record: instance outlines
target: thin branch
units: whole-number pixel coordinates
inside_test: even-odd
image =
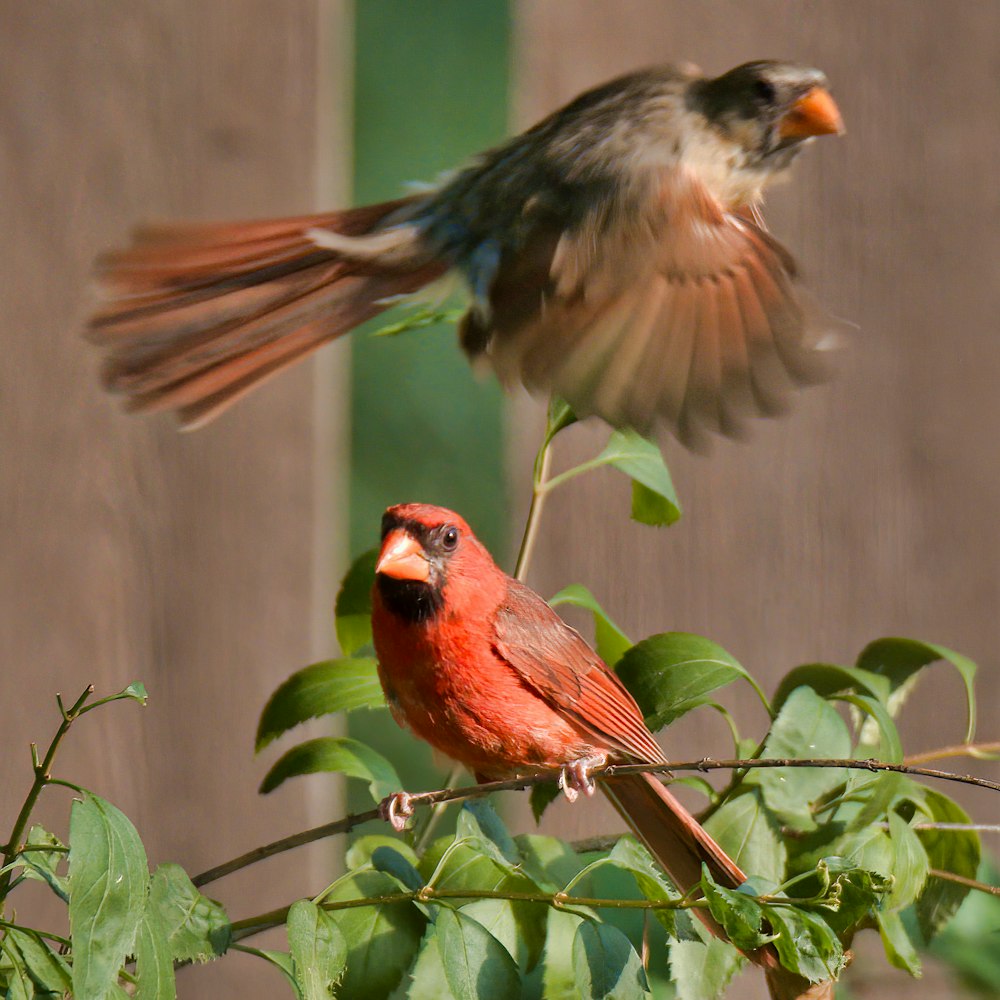
[[[514,569],[514,577],[523,583],[527,570],[534,547],[546,495],[546,482],[551,460],[551,438],[547,436],[544,440],[537,458],[533,475],[532,496],[520,547]]]
[[[47,784],[53,783],[51,772],[55,757],[61,742],[95,688],[89,684],[70,709],[65,709],[60,694],[56,696],[62,720],[50,744],[43,760],[39,763],[37,759],[37,748],[32,744],[32,756],[34,776],[33,783],[15,820],[8,841],[4,847],[0,868],[7,868],[19,852],[20,842],[35,805],[42,790]],[[10,888],[12,871],[7,870],[0,877],[0,914],[3,913],[5,900]]]
[[[1000,896],[1000,886],[995,886],[975,880],[964,877],[955,873],[936,869],[930,869],[929,875],[938,879],[951,882],[979,891],[996,896]]]
[[[1000,742],[988,742],[984,743],[966,743],[942,747],[906,756],[904,762],[910,765],[917,765],[954,757],[968,756],[977,759],[991,759],[992,754],[1000,754]]]
[[[596,772],[595,777],[609,777],[643,773],[666,774],[679,771],[699,771],[784,767],[831,768],[893,772],[957,782],[1000,791],[1000,782],[933,769],[871,760],[837,759],[771,759],[717,760],[703,758],[692,761],[658,764],[613,765]],[[350,831],[360,824],[380,818],[378,809],[371,809],[264,845],[195,876],[192,880],[196,886],[202,886],[267,858],[321,839]],[[454,789],[448,788],[411,795],[411,803],[416,807],[486,796],[495,792],[525,789],[541,783],[558,781],[559,771],[552,770],[531,776],[491,782]]]
[[[640,910],[682,910],[708,907],[704,899],[677,898],[666,900],[626,899],[572,896],[564,892],[546,893],[469,889],[437,889],[429,885],[418,890],[323,902],[319,904],[326,910],[338,910],[406,903],[433,903],[441,901],[490,899],[541,904],[560,909],[579,907]],[[284,923],[291,907],[286,906],[235,922],[231,925],[233,941],[238,941]]]

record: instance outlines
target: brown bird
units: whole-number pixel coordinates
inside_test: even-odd
[[[206,422],[259,382],[410,294],[454,274],[472,298],[458,331],[469,359],[486,357],[502,381],[565,397],[580,416],[596,414],[612,424],[646,431],[661,423],[693,447],[711,431],[738,436],[748,415],[774,415],[786,409],[793,388],[822,379],[837,325],[804,295],[791,255],[764,229],[757,210],[764,190],[813,136],[842,132],[842,121],[822,72],[790,63],[763,61],[745,64],[713,79],[672,66],[631,73],[587,92],[522,134],[481,155],[432,190],[378,205],[282,220],[150,227],[139,231],[131,248],[105,256],[98,269],[108,297],[89,325],[89,336],[107,351],[104,379],[136,411],[177,410],[185,427]]]

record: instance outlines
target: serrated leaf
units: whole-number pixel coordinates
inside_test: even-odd
[[[415,905],[409,902],[397,902],[327,911],[338,926],[348,946],[346,970],[339,987],[339,995],[346,998],[363,997],[367,1000],[383,1000],[396,988],[417,953],[427,921]],[[398,893],[399,887],[392,878],[380,872],[364,871],[336,884],[323,902],[330,903],[340,900],[378,897]]]
[[[783,677],[772,699],[774,710],[779,711],[793,690],[801,686],[811,687],[817,694],[826,697],[840,693],[853,692],[867,695],[887,704],[890,692],[890,683],[886,677],[868,670],[825,663],[810,663],[795,668]]]
[[[436,924],[439,949],[449,987],[457,1000],[508,1000],[521,994],[521,974],[510,953],[480,924],[462,911],[445,907],[440,910]]]
[[[856,867],[888,877],[893,877],[894,851],[888,834],[876,826],[848,833],[837,840],[835,845],[837,854]]]
[[[703,864],[701,886],[713,917],[725,930],[730,942],[736,947],[745,951],[752,951],[762,946],[771,937],[762,931],[763,910],[761,904],[746,893],[725,888],[713,882],[707,867]]]
[[[721,996],[731,980],[742,964],[742,957],[736,949],[719,939],[712,939],[708,944],[698,941],[671,941],[670,952],[671,979],[677,986],[678,997],[684,1000],[715,1000]]]
[[[776,884],[784,881],[787,862],[787,848],[766,808],[759,789],[752,788],[741,794],[732,797],[714,812],[704,825],[708,831],[739,866],[750,876],[760,876]]]
[[[561,590],[549,600],[551,606],[569,605],[582,608],[591,612],[594,622],[596,650],[608,666],[614,666],[632,645],[631,641],[606,613],[589,589],[579,584],[571,584]]]
[[[294,673],[274,691],[261,714],[255,741],[255,750],[259,751],[285,732],[306,720],[339,712],[347,712],[362,708],[383,708],[386,704],[379,679],[375,660],[370,658],[342,658],[315,663]]]
[[[23,866],[23,873],[26,878],[44,881],[64,902],[68,902],[68,883],[66,877],[58,875],[58,866],[68,858],[64,847],[57,837],[37,824],[31,827],[25,845],[36,847],[44,845],[58,848],[52,851],[38,850],[25,851],[17,857],[17,863]]]
[[[627,429],[613,432],[605,448],[597,458],[595,464],[609,464],[633,479],[632,518],[642,523],[655,526],[666,526],[674,523],[681,517],[681,510],[669,471],[658,446],[633,430]]]
[[[70,824],[69,884],[69,914],[73,952],[73,992],[76,1000],[106,1000],[106,993],[116,981],[126,954],[132,949],[145,904],[149,876],[145,852],[135,827],[119,809],[89,792],[73,803]]]
[[[231,939],[231,928],[228,916],[222,905],[200,893],[181,866],[171,863],[159,865],[150,880],[149,905],[159,914],[173,959],[177,961],[206,962],[222,954],[228,949]]]
[[[915,978],[920,978],[922,974],[921,962],[916,948],[898,912],[878,911],[874,914],[885,953],[890,964],[908,973]]]
[[[638,703],[650,728],[655,731],[667,725],[690,710],[705,703],[709,694],[739,679],[753,681],[744,668],[723,648],[703,637],[681,632],[670,632],[652,636],[631,647],[618,662],[616,672]]]
[[[148,899],[138,930],[135,949],[137,983],[135,993],[136,1000],[176,1000],[176,987],[173,960],[163,921],[157,907]]]
[[[974,689],[974,682],[977,666],[971,659],[941,645],[906,638],[883,638],[870,643],[858,657],[857,666],[889,678],[891,693],[887,703],[890,713],[895,716],[912,687],[911,681],[922,668],[938,661],[950,663],[958,672],[965,688],[968,717],[965,742],[972,742],[974,738],[976,711]]]
[[[4,946],[9,948],[13,945],[20,957],[29,978],[39,990],[61,996],[70,990],[72,985],[70,968],[63,956],[54,951],[41,936],[14,929],[3,928]]]
[[[342,653],[347,657],[353,657],[372,643],[371,620],[371,590],[374,580],[378,550],[372,549],[363,553],[354,560],[343,579],[335,604],[335,630]]]
[[[343,972],[347,957],[347,946],[340,928],[332,917],[310,900],[299,900],[290,908],[287,920],[287,931],[295,978],[305,1000],[326,1000],[333,995],[333,987]]]
[[[803,686],[796,689],[789,695],[773,723],[766,739],[762,756],[768,758],[846,758],[851,753],[851,738],[846,724],[831,704],[808,687]],[[745,779],[745,785],[759,787],[770,810],[783,822],[804,832],[817,828],[809,806],[846,780],[846,771],[838,768],[762,768],[750,772]]]
[[[310,740],[291,748],[270,769],[259,787],[260,794],[267,794],[291,777],[320,772],[332,772],[367,781],[373,800],[379,801],[403,787],[394,767],[385,757],[364,743],[348,737],[323,737]]]
[[[981,858],[980,840],[978,834],[972,831],[924,829],[916,832],[926,852],[930,868],[950,872],[969,879],[975,879]],[[921,931],[928,942],[950,920],[969,892],[967,887],[953,882],[930,877],[916,903],[916,912]],[[931,789],[924,789],[925,795],[921,809],[933,823],[971,823],[968,814],[950,798]]]
[[[837,978],[845,963],[843,950],[839,941],[831,928],[823,919],[807,911],[792,907],[780,906],[766,906],[765,910],[767,918],[775,934],[773,942],[783,966],[813,982]]]
[[[573,957],[577,995],[585,1000],[636,1000],[650,995],[646,976],[641,961],[625,934],[609,924],[586,920],[577,927],[573,943]]]

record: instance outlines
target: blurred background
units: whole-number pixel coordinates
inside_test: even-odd
[[[93,258],[147,219],[279,216],[391,197],[533,121],[588,86],[642,64],[688,59],[715,73],[751,58],[787,58],[821,67],[831,79],[849,134],[809,150],[766,208],[770,227],[793,250],[820,299],[860,328],[838,381],[804,395],[789,420],[759,424],[750,445],[719,443],[706,459],[666,450],[686,516],[661,531],[628,522],[629,482],[611,471],[580,478],[553,496],[528,581],[546,596],[573,581],[587,585],[632,638],[672,629],[709,635],[770,684],[798,662],[850,662],[871,638],[901,634],[948,645],[979,661],[980,738],[1000,734],[1000,458],[995,438],[1000,421],[1000,113],[1000,7],[992,0],[702,0],[521,0],[214,0],[0,1],[0,232],[4,253],[0,323],[0,651],[0,829],[7,827],[30,782],[29,741],[46,742],[56,726],[55,691],[74,697],[89,682],[105,694],[139,678],[152,694],[145,711],[125,704],[71,734],[59,770],[119,805],[140,828],[152,861],[178,860],[191,872],[343,812],[335,783],[324,776],[296,780],[263,799],[255,791],[268,763],[252,758],[255,720],[270,691],[295,668],[335,653],[331,611],[337,581],[352,556],[374,545],[383,507],[416,498],[458,508],[508,568],[520,537],[542,408],[522,395],[505,401],[493,383],[468,371],[449,328],[384,339],[360,333],[273,382],[204,430],[180,436],[168,418],[127,418],[98,387],[97,358],[78,335],[93,299],[88,279]],[[339,845],[321,844],[274,860],[212,887],[237,918],[316,890],[335,867]],[[942,668],[913,696],[903,734],[910,753],[960,741],[964,711],[960,683]],[[275,989],[243,955],[180,979],[181,996],[264,997]],[[692,758],[730,746],[720,723],[699,717],[667,735],[667,754]],[[893,997],[915,989],[905,976],[861,954],[850,995]],[[557,445],[556,464],[577,462],[602,448],[607,429],[588,425],[568,431]],[[565,837],[609,829],[610,814],[556,807],[545,822]],[[954,793],[980,822],[1000,822],[996,795]],[[956,996],[952,972],[931,965],[920,996]],[[399,770],[413,789],[436,781],[427,753]],[[44,816],[64,830],[68,802],[52,791]],[[533,823],[518,799],[506,811],[519,830]],[[764,722],[735,703],[748,732]],[[387,745],[402,745],[386,716]]]

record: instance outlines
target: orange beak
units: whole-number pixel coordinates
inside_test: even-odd
[[[430,564],[419,542],[400,528],[389,534],[383,544],[376,566],[376,574],[380,574],[401,580],[427,582],[430,574]]]
[[[780,125],[780,135],[782,139],[799,139],[828,134],[842,134],[844,130],[843,121],[838,108],[831,95],[826,89],[817,86],[813,88],[795,102],[782,119]]]

